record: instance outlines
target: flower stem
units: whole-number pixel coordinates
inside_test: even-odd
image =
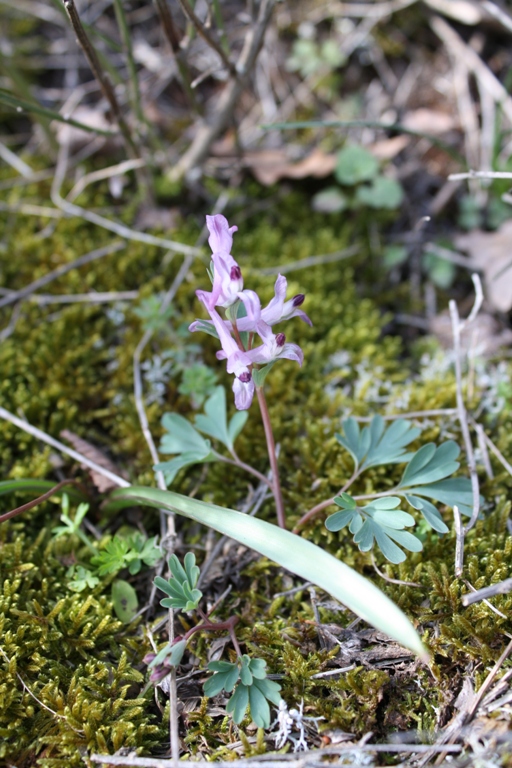
[[[256,387],[256,392],[264,427],[268,453],[272,472],[272,477],[273,493],[276,505],[277,518],[278,524],[281,528],[286,529],[286,522],[278,469],[274,438],[267,404],[264,393],[263,387]]]
[[[301,517],[294,527],[293,532],[297,533],[299,528],[301,528],[308,520],[334,503],[334,496],[317,504]],[[340,495],[348,489],[359,475],[361,472],[356,469],[353,474],[343,487],[340,490],[337,495]]]

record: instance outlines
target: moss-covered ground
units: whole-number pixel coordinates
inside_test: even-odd
[[[320,514],[302,532],[375,581],[410,617],[432,652],[432,666],[422,666],[374,634],[349,627],[354,618],[323,594],[313,599],[308,589],[285,594],[298,583],[282,570],[238,546],[225,547],[203,590],[212,603],[230,586],[217,615],[239,614],[238,636],[243,649],[265,659],[290,707],[304,704],[304,713],[318,720],[318,735],[311,725],[311,744],[329,743],[342,731],[357,739],[371,730],[376,740],[388,740],[394,731],[420,731],[424,740],[451,721],[463,679],[469,675],[477,689],[505,647],[512,631],[510,595],[497,596],[492,602],[499,615],[483,602],[463,609],[460,598],[469,587],[454,575],[454,533],[441,536],[421,527],[424,549],[398,566],[387,565],[377,553],[377,564],[389,577],[415,586],[391,583],[376,575],[370,555],[359,552],[348,533],[328,533]],[[314,214],[300,191],[253,206],[260,190],[247,189],[234,201],[229,220],[239,225],[234,250],[247,284],[270,300],[275,276],[264,271],[359,244],[356,256],[287,272],[289,295],[304,293],[313,328],[294,320],[287,326],[287,339],[303,345],[304,367],[285,360],[267,377],[267,397],[277,442],[286,510],[291,527],[310,507],[337,492],[352,472],[351,458],[333,438],[342,417],[454,408],[455,375],[435,342],[405,348],[400,338],[383,333],[390,317],[379,303],[377,285],[390,299],[384,276],[369,254],[364,220]],[[169,748],[167,696],[148,685],[144,656],[150,649],[148,627],[160,646],[166,638],[158,601],[128,625],[116,619],[110,596],[111,576],[80,592],[70,591],[66,574],[70,564],[87,562],[88,551],[77,537],[53,535],[61,510],[58,497],[0,525],[0,763],[25,768],[35,764],[50,768],[80,766],[90,753],[135,748],[142,754],[165,754]],[[154,484],[153,464],[138,421],[133,394],[133,353],[145,327],[134,309],[169,287],[183,259],[158,248],[127,241],[122,250],[70,272],[47,287],[48,293],[70,294],[94,291],[139,291],[139,299],[111,304],[41,304],[28,297],[13,316],[9,307],[1,310],[2,327],[13,326],[0,345],[0,405],[56,438],[68,429],[103,451],[134,484]],[[115,237],[78,219],[61,219],[44,232],[47,220],[10,213],[0,224],[2,286],[15,291],[55,268],[112,241]],[[237,729],[224,714],[222,697],[214,702],[202,698],[201,684],[212,637],[197,637],[178,672],[183,753],[216,760],[273,748],[273,742],[258,738],[248,719]],[[4,421],[0,431],[1,479],[79,477],[88,491],[89,521],[101,538],[127,525],[153,536],[161,532],[157,513],[143,510],[104,515],[101,496],[87,475],[74,462]],[[509,578],[512,547],[509,526],[511,476],[495,460],[492,480],[479,468],[486,505],[481,519],[466,539],[464,576],[476,589]],[[156,331],[144,355],[153,373],[169,350],[180,350],[214,369],[219,381],[231,387],[215,357],[215,342],[208,336],[187,337],[181,330],[201,312],[193,291],[206,285],[207,249],[179,287],[168,323]],[[496,401],[496,360],[478,364],[470,404],[499,450],[510,460],[512,453],[512,409],[509,398]],[[215,464],[182,472],[172,488],[223,505],[240,508],[248,494],[248,476]],[[156,440],[161,433],[160,418],[164,412],[194,413],[193,397],[183,393],[183,373],[173,356],[166,374],[145,381],[150,426]],[[267,472],[265,440],[255,405],[237,445],[240,458]],[[456,417],[450,413],[417,420],[424,430],[414,446],[450,438],[463,445]],[[200,563],[212,546],[211,534],[178,520],[178,555],[192,546]],[[388,489],[400,478],[400,466],[369,470],[354,490],[361,494]],[[184,219],[171,237],[194,245],[206,210]],[[152,571],[145,569],[136,575],[120,574],[135,586],[141,608],[150,601]],[[3,512],[30,499],[27,493],[0,497]],[[45,200],[45,182],[25,189],[24,199]],[[101,185],[97,197],[79,199],[92,209],[106,205]],[[267,520],[275,519],[271,501],[259,511]],[[344,674],[317,677],[322,672],[351,666]],[[490,718],[508,718],[507,711],[498,709]],[[133,212],[124,208],[123,217],[128,222]],[[452,531],[451,512],[443,512]]]

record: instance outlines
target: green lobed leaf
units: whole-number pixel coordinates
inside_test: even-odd
[[[202,432],[219,441],[231,450],[233,446],[230,437],[227,421],[226,394],[224,386],[217,386],[212,394],[207,400],[204,407],[205,414],[198,414],[195,418],[195,426]]]
[[[452,508],[457,505],[461,514],[467,515],[471,515],[473,507],[473,494],[471,482],[468,478],[449,478],[423,486],[413,487],[414,494],[418,496],[426,496],[435,500]],[[480,495],[480,504],[484,503],[484,498]]]
[[[265,679],[266,675],[266,663],[264,659],[258,658],[251,658],[249,663],[249,667],[252,674],[254,678],[261,679]]]
[[[396,463],[407,462],[413,456],[405,451],[407,445],[417,438],[421,431],[418,427],[412,427],[409,421],[400,418],[386,428],[382,416],[377,415],[372,418],[372,422],[361,431],[355,418],[350,417],[342,422],[344,434],[335,434],[336,439],[347,449],[354,459],[355,467],[361,470],[374,466]]]
[[[249,689],[245,686],[239,683],[237,687],[226,706],[226,711],[228,714],[232,714],[233,720],[236,724],[240,723],[245,715],[249,701]]]
[[[281,686],[276,682],[267,678],[263,679],[255,679],[253,683],[253,687],[257,687],[263,694],[266,698],[277,706],[278,706],[281,699]]]
[[[360,182],[369,180],[373,178],[378,174],[379,168],[379,162],[375,156],[369,151],[358,145],[346,146],[337,154],[336,166],[334,173],[338,182],[345,185],[354,185]]]
[[[434,443],[426,444],[416,452],[406,468],[398,488],[430,484],[441,480],[451,475],[459,468],[459,464],[456,460],[460,452],[459,446],[453,441],[448,441],[437,448]]]
[[[449,530],[436,507],[431,502],[413,495],[405,494],[405,498],[412,507],[420,511],[427,522],[434,530],[440,533],[447,533]]]
[[[167,434],[163,435],[160,447],[161,452],[172,454],[180,454],[188,452],[193,452],[206,456],[210,451],[210,445],[209,441],[202,437],[192,424],[181,415],[174,413],[167,413],[162,418],[161,423]]]
[[[339,531],[349,524],[356,517],[361,517],[356,510],[346,510],[342,512],[335,512],[326,519],[325,524],[327,529],[333,532]]]
[[[131,486],[133,487],[113,491],[113,498],[181,514],[216,530],[251,548],[329,593],[366,621],[427,660],[428,655],[418,635],[403,612],[370,581],[311,542],[267,522],[233,510],[186,497],[176,493],[153,488]]]
[[[186,467],[197,463],[212,462],[216,460],[208,447],[208,452],[189,451],[168,461],[159,463],[153,466],[155,471],[163,471],[167,485],[171,485],[179,471]]]
[[[200,571],[199,567],[195,564],[196,560],[194,553],[188,552],[185,556],[184,560],[184,564],[187,580],[190,586],[193,588],[195,587],[198,581],[200,575]]]
[[[252,719],[259,728],[268,728],[270,725],[270,710],[268,702],[261,690],[255,685],[251,685],[248,690],[249,696],[250,715]]]
[[[385,209],[392,210],[398,208],[403,201],[404,192],[401,184],[397,180],[380,175],[374,179],[371,184],[358,187],[356,191],[356,199],[358,203],[376,209]]]

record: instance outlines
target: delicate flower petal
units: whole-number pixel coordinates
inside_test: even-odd
[[[286,302],[287,279],[283,276],[278,274],[274,288],[275,294],[273,298],[265,308],[261,309],[260,301],[254,291],[244,290],[239,296],[246,306],[247,312],[247,317],[238,319],[237,326],[239,331],[248,331],[259,332],[257,326],[262,320],[267,326],[272,326],[280,322],[296,316],[311,326],[312,323],[307,314],[298,308],[304,301],[304,294],[298,294]],[[256,311],[256,299],[259,312]],[[250,294],[254,294],[255,298]]]
[[[245,410],[249,408],[253,399],[255,386],[252,377],[247,381],[243,381],[239,378],[235,378],[233,385],[233,390],[235,398],[235,405],[238,410]]]
[[[206,292],[198,291],[197,294],[201,301],[205,304],[218,335],[222,349],[216,352],[218,359],[227,359],[227,373],[233,373],[237,376],[249,372],[248,366],[252,363],[247,353],[239,349],[238,345],[231,335],[225,323],[214,308],[209,307],[206,303]]]
[[[287,281],[285,277],[279,274],[276,280],[274,288],[275,295],[274,297],[263,311],[262,316],[264,321],[269,325],[276,324],[282,318],[287,288]]]
[[[226,218],[222,214],[218,214],[211,216],[206,216],[207,227],[210,233],[208,241],[213,253],[222,252],[228,254],[230,253],[233,241],[233,233],[239,230],[237,226],[230,227]]]

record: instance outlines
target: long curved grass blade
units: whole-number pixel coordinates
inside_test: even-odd
[[[114,491],[111,498],[167,510],[183,515],[218,531],[253,549],[306,580],[312,582],[330,594],[366,621],[427,661],[428,654],[419,637],[405,614],[373,584],[355,571],[317,546],[301,537],[262,520],[254,518],[240,512],[186,497],[176,493],[152,488],[132,486],[128,488]]]

